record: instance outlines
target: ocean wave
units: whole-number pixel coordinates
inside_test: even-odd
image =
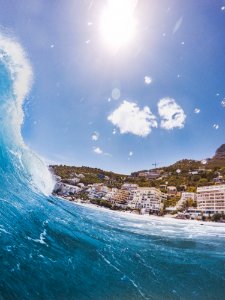
[[[23,103],[30,90],[33,79],[32,67],[23,49],[16,39],[9,36],[9,35],[0,32],[0,60],[1,74],[0,83],[2,88],[0,94],[0,118],[1,148],[0,159],[1,165],[5,165],[7,162],[7,170],[0,175],[5,179],[9,174],[10,164],[13,175],[10,179],[14,181],[18,180],[30,187],[47,195],[51,194],[54,184],[52,177],[48,169],[41,159],[31,150],[24,143],[21,133],[21,127],[23,123],[24,116],[23,109]],[[15,184],[15,182],[10,182]]]
[[[75,205],[73,203],[49,196],[54,183],[48,169],[39,157],[26,146],[21,135],[21,128],[24,116],[22,108],[23,102],[27,96],[33,80],[32,69],[24,51],[18,42],[9,35],[0,33],[0,223],[0,255],[1,261],[0,300],[61,299],[93,299],[97,300],[106,299],[213,299],[222,299],[225,291],[224,270],[225,260],[224,249],[225,245],[224,226],[204,225],[165,219],[151,219]]]

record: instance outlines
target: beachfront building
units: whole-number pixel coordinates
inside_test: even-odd
[[[114,204],[125,204],[128,200],[130,192],[128,190],[122,189],[116,189],[112,194],[110,201],[111,202]]]
[[[197,187],[197,208],[203,212],[204,213],[225,213],[225,185],[215,185],[211,186]]]
[[[70,185],[65,183],[59,182],[57,182],[54,188],[54,189],[53,193],[54,192],[60,196],[62,196],[66,197],[74,195],[79,192],[80,192],[81,188],[77,187],[78,186]]]
[[[196,193],[192,192],[182,192],[180,200],[178,201],[176,207],[178,210],[183,208],[184,206],[187,201],[187,200],[192,199],[195,203],[197,199],[197,197]]]
[[[167,196],[159,190],[153,187],[141,187],[131,191],[130,192],[128,203],[128,207],[132,209],[145,209],[146,212],[159,212],[161,208],[161,203],[163,203],[165,199],[166,201]]]
[[[103,197],[108,193],[109,189],[108,187],[103,185],[104,184],[98,183],[94,184],[92,184],[88,185],[88,189],[87,190],[89,194],[89,198],[92,199],[99,199]]]
[[[102,197],[102,199],[107,201],[112,202],[112,200],[115,194],[117,193],[118,189],[116,188],[108,188],[108,192],[103,196],[105,197]]]

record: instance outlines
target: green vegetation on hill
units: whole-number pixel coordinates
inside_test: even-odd
[[[220,182],[225,181],[225,144],[218,148],[212,159],[208,159],[208,163],[204,164],[200,161],[196,160],[186,159],[181,160],[169,166],[154,169],[135,172],[131,174],[132,176],[124,175],[102,170],[98,168],[85,167],[85,166],[80,167],[61,165],[52,165],[50,167],[56,175],[61,177],[62,181],[67,182],[72,178],[76,177],[76,175],[83,174],[84,176],[79,177],[81,183],[86,184],[103,183],[109,187],[115,187],[120,188],[124,182],[137,184],[141,187],[152,187],[161,188],[162,191],[165,191],[162,186],[165,185],[176,186],[179,191],[184,191],[195,192],[198,186],[213,185],[220,175]],[[158,178],[154,179],[149,179],[145,177],[140,177],[137,175],[141,172],[146,172],[148,171],[159,174]]]
[[[183,159],[183,160],[178,161],[175,163],[167,167],[164,167],[163,170],[167,172],[175,172],[179,169],[183,172],[193,171],[202,167],[203,166],[201,162],[201,161],[187,159]]]
[[[84,177],[80,179],[80,183],[82,183],[86,185],[89,184],[100,183],[104,183],[108,185],[106,186],[112,187],[116,187],[120,188],[127,176],[126,175],[118,174],[112,172],[106,171],[101,170],[101,169],[82,166],[82,167],[69,166],[63,165],[51,165],[50,168],[52,169],[54,174],[61,177],[62,181],[66,182],[67,180],[72,178],[75,177],[80,174],[84,175]]]
[[[177,187],[178,191],[182,191],[186,189],[187,191],[194,192],[198,186],[211,185],[215,184],[214,180],[218,175],[222,176],[222,177],[225,182],[225,167],[221,168],[217,167],[211,170],[209,169],[202,169],[202,165],[199,165],[196,161],[184,160],[185,161],[180,161],[175,164],[171,166],[160,169],[160,177],[157,179],[152,179],[150,180],[144,177],[134,177],[101,170],[101,169],[85,167],[74,167],[62,165],[57,166],[55,165],[50,167],[56,175],[61,177],[63,182],[67,182],[68,179],[75,177],[75,174],[83,174],[85,178],[80,178],[80,182],[85,184],[102,183],[106,184],[109,187],[115,187],[120,188],[123,183],[125,182],[137,184],[141,187],[155,187],[159,188],[163,191],[164,190],[160,186],[165,184]],[[192,174],[189,172],[200,169],[199,174]],[[181,170],[181,172],[177,174],[177,169]]]

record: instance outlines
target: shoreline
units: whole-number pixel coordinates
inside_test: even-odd
[[[67,201],[75,205],[81,206],[92,209],[100,211],[102,211],[114,214],[125,217],[129,219],[143,220],[148,221],[161,221],[166,223],[193,224],[197,224],[201,226],[208,226],[225,227],[225,223],[217,222],[202,221],[198,220],[182,219],[178,219],[172,216],[173,215],[169,216],[168,215],[164,216],[148,215],[148,214],[141,215],[130,212],[127,212],[115,210],[111,210],[107,208],[100,206],[95,205],[91,203],[84,203],[72,201],[70,201],[62,197],[53,195],[53,196],[62,200]]]

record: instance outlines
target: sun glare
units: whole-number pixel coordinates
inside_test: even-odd
[[[108,0],[106,5],[103,10],[101,17],[100,24],[100,30],[104,41],[111,49],[116,50],[127,44],[134,38],[135,34],[135,30],[136,24],[134,16],[134,11],[137,1],[138,0]]]

